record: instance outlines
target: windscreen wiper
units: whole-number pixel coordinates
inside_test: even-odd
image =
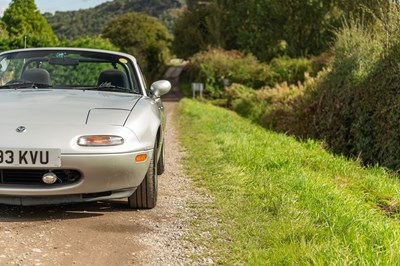
[[[93,90],[104,91],[121,92],[133,92],[128,88],[112,85],[99,85],[101,86],[89,87],[79,87],[75,89],[84,90]]]

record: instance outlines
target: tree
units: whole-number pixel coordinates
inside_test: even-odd
[[[84,37],[80,38],[61,41],[60,46],[67,47],[91,48],[107,50],[118,50],[118,48],[113,45],[108,39],[104,39],[100,37]]]
[[[200,51],[205,51],[207,47],[212,45],[213,41],[208,38],[209,34],[203,34],[203,32],[209,32],[204,28],[204,24],[201,19],[208,13],[206,12],[188,11],[178,18],[175,24],[174,31],[174,40],[172,44],[172,52],[179,57],[184,58],[188,58],[193,55]]]
[[[172,51],[179,57],[187,58],[200,51],[204,51],[210,47],[220,47],[227,48],[229,47],[228,40],[231,35],[226,29],[227,25],[226,16],[224,10],[226,6],[224,1],[202,1],[200,4],[193,0],[188,2],[188,10],[181,15],[176,21],[174,29],[174,41],[172,44]]]
[[[43,16],[40,13],[34,1],[35,0],[13,0],[9,6],[5,11],[2,20],[5,24],[10,37],[18,39],[25,35],[34,36],[38,37],[43,43],[50,44],[56,44],[58,41],[51,28],[47,23]]]
[[[174,31],[176,37],[173,44],[173,50],[178,56],[187,57],[197,52],[205,50],[210,46],[219,47],[229,50],[233,49],[251,53],[263,61],[268,61],[275,56],[286,55],[293,57],[316,55],[330,48],[334,40],[334,32],[342,26],[344,22],[352,18],[360,18],[366,23],[373,23],[373,17],[385,14],[389,3],[395,0],[301,0],[188,0],[188,9],[177,21]]]
[[[129,13],[121,16],[110,22],[103,32],[103,37],[108,38],[115,46],[119,47],[121,51],[134,55],[137,59],[148,78],[154,79],[164,65],[169,55],[169,47],[172,39],[166,27],[154,18],[144,14],[136,13]]]
[[[6,24],[2,21],[0,19],[0,40],[3,39],[5,39],[9,37],[9,36],[8,32],[6,28]]]
[[[43,15],[53,30],[60,40],[73,39],[85,36],[98,36],[111,20],[115,19],[120,15],[132,12],[143,13],[157,18],[172,31],[172,26],[183,5],[181,0],[114,0],[112,1],[103,1],[104,3],[92,8],[75,11],[56,11],[54,14],[50,13],[44,13]]]

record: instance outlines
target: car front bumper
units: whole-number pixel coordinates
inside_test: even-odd
[[[0,184],[0,203],[16,205],[35,205],[80,202],[128,197],[133,193],[143,180],[148,169],[149,163],[152,156],[153,150],[146,151],[116,154],[73,154],[61,155],[62,166],[56,169],[73,169],[81,172],[81,178],[77,182],[70,184],[55,184],[51,185],[45,184],[36,185],[22,184]],[[138,163],[134,160],[138,154],[146,154],[148,159],[143,162]],[[57,170],[55,169],[45,169],[48,170]]]

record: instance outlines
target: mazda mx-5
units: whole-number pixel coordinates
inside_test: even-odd
[[[65,48],[33,48],[7,51],[0,54],[0,203],[14,205],[35,205],[80,202],[122,198],[127,198],[130,208],[152,208],[156,205],[158,176],[164,172],[164,149],[165,115],[160,97],[170,90],[171,84],[164,80],[156,81],[148,88],[135,57],[124,53],[91,49]]]

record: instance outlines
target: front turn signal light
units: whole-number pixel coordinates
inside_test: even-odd
[[[124,142],[123,138],[118,136],[104,135],[91,135],[89,136],[83,136],[78,139],[77,144],[81,146],[109,146],[122,145]]]
[[[143,162],[147,160],[147,154],[140,154],[135,157],[135,161],[138,163]]]

